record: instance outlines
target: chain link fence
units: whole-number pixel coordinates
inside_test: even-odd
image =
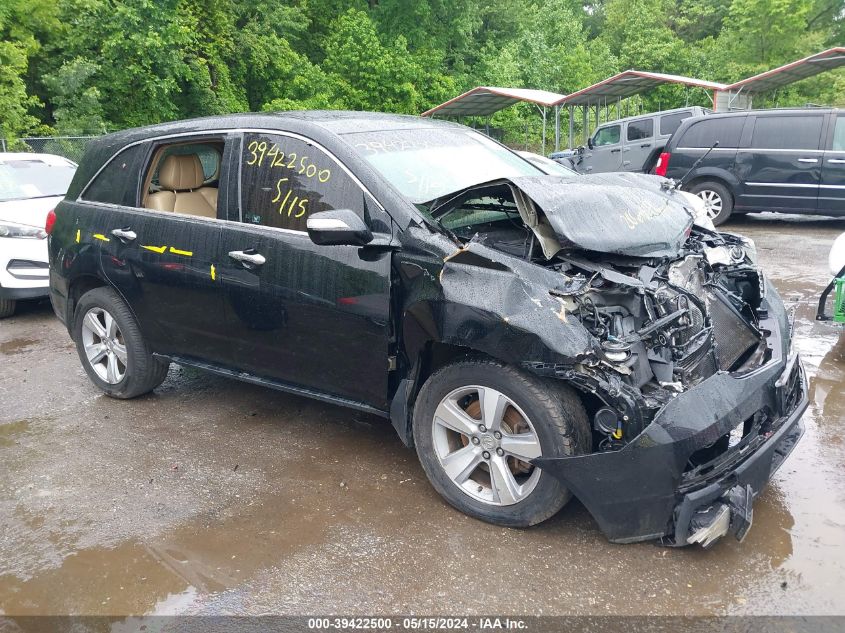
[[[96,136],[58,136],[56,137],[34,137],[20,138],[10,143],[0,138],[0,148],[3,152],[12,151],[19,151],[52,154],[62,156],[78,164],[88,144]]]

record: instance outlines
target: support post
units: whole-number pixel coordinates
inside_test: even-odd
[[[582,121],[583,129],[582,127],[583,140],[583,144],[586,145],[589,134],[589,118],[588,105],[582,105]]]
[[[568,130],[569,134],[568,141],[568,149],[573,149],[574,137],[574,106],[569,104],[568,109]]]
[[[542,108],[542,117],[543,121],[542,136],[542,155],[545,156],[546,152],[546,142],[547,120],[547,109],[545,105]]]
[[[560,105],[554,105],[555,127],[555,140],[554,151],[556,152],[560,150]]]

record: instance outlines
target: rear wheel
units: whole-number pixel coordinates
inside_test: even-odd
[[[13,315],[15,311],[16,305],[16,301],[12,299],[0,299],[0,318],[5,318]]]
[[[715,181],[702,181],[691,186],[689,191],[693,193],[703,200],[708,215],[715,225],[723,224],[730,216],[733,210],[733,198],[726,186],[719,182]]]
[[[133,398],[153,390],[165,379],[170,364],[153,357],[142,336],[135,317],[117,293],[110,288],[101,287],[90,291],[81,297],[76,307],[73,332],[79,356],[85,371],[98,388],[110,396],[123,399]]]
[[[590,447],[590,433],[583,405],[571,389],[559,383],[544,381],[511,367],[486,359],[471,359],[450,365],[433,374],[422,387],[415,406],[414,435],[419,458],[432,485],[453,506],[471,516],[499,525],[522,527],[539,523],[555,514],[570,500],[571,494],[559,481],[532,464],[531,460],[540,457],[558,457],[586,453]]]

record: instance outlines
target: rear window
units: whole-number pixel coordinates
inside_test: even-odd
[[[59,196],[64,196],[76,170],[75,166],[70,163],[54,165],[33,157],[32,159],[26,158],[7,160],[0,163],[0,201],[7,201]]]
[[[128,148],[116,155],[95,178],[83,192],[80,197],[87,201],[128,206],[136,206],[136,195],[138,182],[137,161],[142,149],[141,144]]]
[[[758,116],[755,122],[751,144],[751,148],[813,150],[818,149],[824,117],[820,115],[812,116]]]
[[[653,136],[654,123],[652,118],[628,122],[626,135],[628,141],[632,141],[650,138]]]
[[[695,122],[684,132],[677,146],[688,148],[711,148],[717,140],[720,148],[735,148],[739,146],[739,141],[745,117],[724,117],[710,118]]]
[[[692,112],[681,112],[667,115],[661,117],[659,126],[661,135],[671,135],[677,130],[683,120],[692,116]]]

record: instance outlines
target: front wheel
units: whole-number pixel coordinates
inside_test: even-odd
[[[162,383],[167,374],[169,363],[153,357],[142,336],[135,317],[119,295],[111,288],[101,287],[90,291],[81,297],[75,311],[73,335],[82,365],[92,382],[109,396],[122,399],[129,399],[149,392]]]
[[[414,435],[418,456],[432,485],[449,503],[466,514],[491,523],[512,527],[523,527],[540,523],[558,512],[571,499],[571,494],[557,479],[533,465],[530,460],[540,457],[559,457],[587,453],[590,448],[590,432],[584,408],[574,391],[560,383],[544,381],[509,366],[485,359],[469,359],[446,366],[431,376],[422,387],[414,409]]]
[[[0,299],[0,318],[5,318],[13,315],[15,311],[16,305],[16,301],[12,299]]]
[[[721,183],[716,181],[702,181],[694,185],[690,188],[690,192],[701,198],[704,203],[706,211],[714,225],[718,226],[727,221],[733,210],[733,197],[727,187]]]

